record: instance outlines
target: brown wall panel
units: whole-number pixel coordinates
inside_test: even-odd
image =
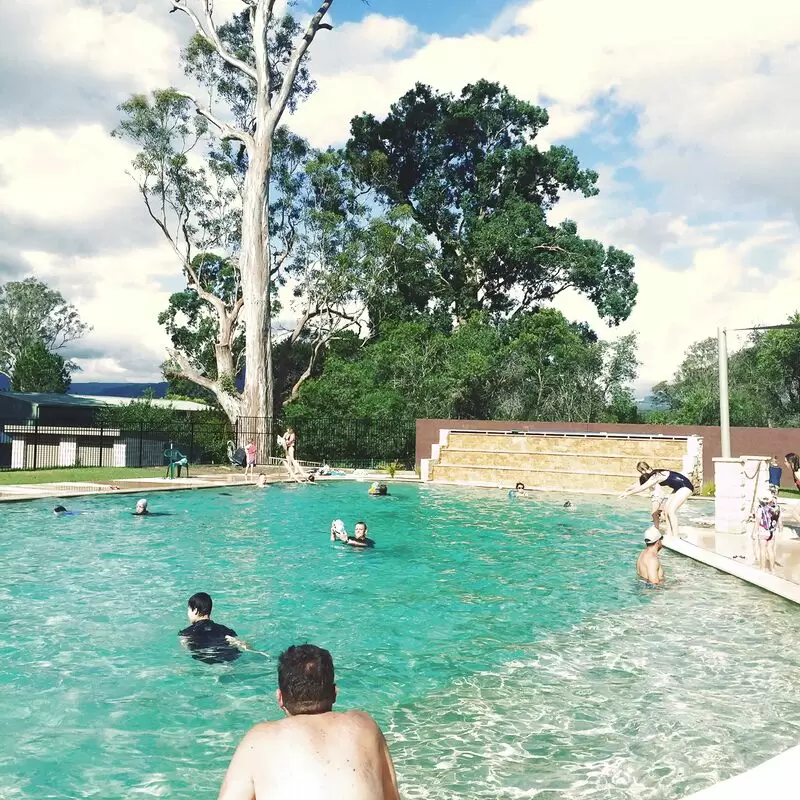
[[[416,461],[431,457],[431,446],[439,441],[439,432],[443,429],[484,430],[511,430],[545,432],[583,432],[618,434],[635,434],[685,436],[696,435],[703,438],[704,475],[706,483],[713,480],[714,471],[712,459],[720,456],[720,428],[712,426],[672,426],[590,423],[541,422],[421,419],[416,421]],[[800,429],[788,428],[731,428],[731,451],[733,456],[748,455],[760,455],[775,456],[783,469],[782,486],[787,487],[793,486],[792,478],[782,460],[787,452],[800,452]]]

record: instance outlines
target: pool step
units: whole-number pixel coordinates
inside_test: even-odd
[[[548,433],[510,431],[487,432],[451,430],[443,433],[442,441],[433,448],[433,457],[427,462],[427,479],[438,482],[481,485],[513,488],[518,481],[530,488],[558,491],[621,492],[637,481],[636,463],[642,459],[654,467],[692,473],[700,486],[702,482],[702,441],[696,438],[624,435]],[[695,465],[693,469],[687,469],[687,463]]]

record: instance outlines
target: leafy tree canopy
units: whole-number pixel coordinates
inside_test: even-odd
[[[385,328],[378,340],[358,349],[344,343],[340,351],[332,348],[321,376],[303,386],[298,402],[286,409],[289,420],[318,416],[389,418],[461,418],[588,421],[636,421],[636,409],[627,386],[636,374],[635,338],[630,335],[613,344],[598,342],[584,327],[570,323],[558,312],[551,309],[495,323],[485,314],[476,314],[449,334],[427,320],[408,322]]]
[[[45,343],[40,340],[35,340],[23,348],[16,360],[11,385],[14,392],[67,393],[71,383],[71,372],[78,368],[73,364],[64,360],[59,354],[50,352]]]
[[[368,113],[353,119],[347,152],[359,177],[391,206],[406,206],[438,247],[438,256],[427,273],[428,298],[462,319],[477,311],[507,314],[530,312],[569,288],[588,296],[603,318],[614,325],[629,317],[638,289],[633,279],[634,259],[622,251],[579,236],[576,224],[571,219],[553,226],[547,216],[565,191],[578,192],[589,198],[597,193],[597,173],[582,169],[574,153],[559,145],[542,152],[534,140],[548,121],[547,111],[518,99],[498,84],[483,80],[464,88],[460,96],[441,94],[421,83],[397,101],[382,122]],[[413,272],[403,284],[402,294],[426,288]]]
[[[742,348],[729,354],[729,391],[731,424],[735,426],[797,426],[800,422],[800,314],[795,313],[786,322],[794,328],[753,331]],[[649,415],[651,421],[671,424],[718,425],[720,421],[718,343],[716,338],[709,338],[694,344],[688,349],[681,365],[671,381],[664,381],[653,387],[653,398],[667,409]]]
[[[31,277],[19,282],[10,282],[0,286],[0,372],[13,380],[16,363],[25,349],[41,342],[45,352],[51,352],[62,348],[70,342],[80,338],[92,328],[81,321],[78,311],[71,305],[67,304],[62,295],[37,279]],[[28,354],[26,369],[30,369],[33,357],[42,366],[45,362],[39,358],[43,348],[35,348]],[[31,375],[27,375],[23,381],[29,381]],[[48,361],[53,368],[56,361]]]

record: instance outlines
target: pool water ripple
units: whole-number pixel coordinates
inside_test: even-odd
[[[0,797],[214,796],[237,740],[254,721],[280,718],[274,703],[275,656],[291,642],[313,641],[331,649],[336,663],[341,707],[367,708],[386,730],[405,798],[676,798],[754,765],[800,740],[800,702],[793,691],[800,677],[800,621],[795,606],[669,553],[665,558],[670,588],[646,591],[633,579],[633,562],[647,518],[647,506],[575,497],[576,509],[564,510],[556,498],[513,502],[502,492],[398,485],[390,498],[367,498],[365,483],[318,486],[241,490],[229,496],[213,491],[153,495],[150,506],[171,516],[132,519],[129,498],[86,498],[69,501],[80,516],[55,520],[44,501],[0,509],[5,551],[0,562],[0,619],[7,634],[0,643],[0,723],[5,733],[0,758]],[[245,654],[234,664],[210,666],[191,660],[176,641],[188,595],[202,589],[213,594],[216,618],[274,657]],[[378,546],[375,552],[351,552],[328,542],[327,529],[333,517],[367,520]]]

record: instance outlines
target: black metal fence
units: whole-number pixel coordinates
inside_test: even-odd
[[[230,445],[243,448],[250,439],[256,440],[260,464],[284,454],[277,440],[288,428],[285,422],[268,418],[240,418],[234,426],[224,419],[198,422],[189,415],[166,427],[154,428],[146,425],[120,426],[97,424],[86,426],[47,424],[29,420],[0,421],[0,470],[18,469],[33,470],[75,467],[161,467],[169,463],[167,451],[177,450],[193,465],[228,465]],[[317,418],[293,423],[297,438],[295,458],[301,461],[325,462],[335,467],[375,467],[381,464],[397,463],[402,467],[412,466],[414,461],[415,437],[415,421]]]
[[[288,427],[292,427],[296,435],[295,458],[300,461],[326,463],[334,467],[359,468],[374,468],[383,464],[398,464],[400,468],[413,468],[415,457],[416,424],[414,420],[334,418],[310,418],[288,422],[266,418],[241,417],[237,422],[238,442],[246,442],[253,438],[259,446],[259,452],[280,458],[284,453],[277,438],[283,435]]]

